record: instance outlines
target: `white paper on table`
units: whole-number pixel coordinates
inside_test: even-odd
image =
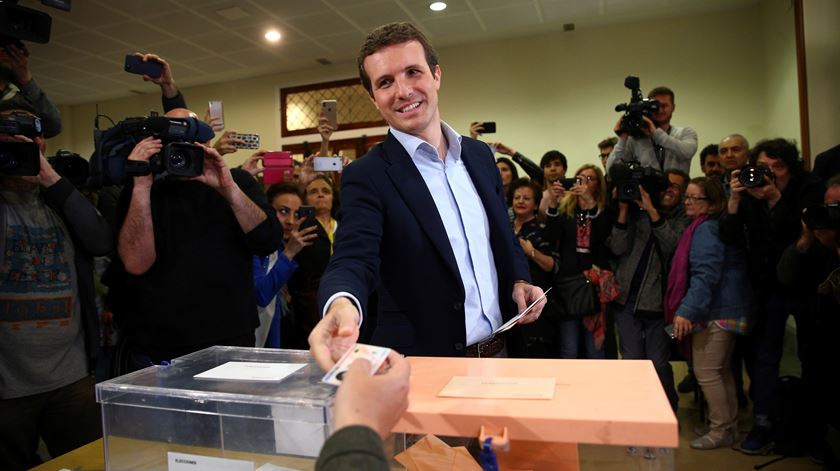
[[[182,453],[168,452],[168,471],[254,471],[254,462],[250,461],[238,460]]]
[[[306,363],[281,363],[259,362],[242,362],[230,361],[194,376],[197,379],[225,380],[242,381],[271,381],[275,382],[280,381],[304,367]]]
[[[475,398],[488,399],[529,399],[550,400],[554,398],[556,378],[530,377],[493,377],[471,376],[454,376],[439,393],[439,397]]]

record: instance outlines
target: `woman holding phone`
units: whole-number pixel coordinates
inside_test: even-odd
[[[297,329],[296,342],[290,348],[308,348],[307,338],[312,328],[317,324],[321,317],[317,304],[317,290],[332,253],[332,247],[338,223],[334,216],[337,205],[335,188],[330,178],[317,173],[305,186],[304,199],[305,206],[300,207],[300,230],[314,226],[316,235],[311,244],[297,254],[295,261],[299,267],[289,282],[289,286]]]
[[[548,208],[546,222],[546,236],[557,248],[559,269],[555,277],[559,279],[575,276],[594,269],[600,278],[610,277],[608,254],[605,243],[612,226],[611,218],[605,214],[606,202],[606,185],[603,173],[599,167],[586,163],[575,172],[575,183],[565,194],[556,210]],[[603,306],[599,313],[580,318],[572,313],[561,314],[559,322],[559,357],[570,359],[579,358],[581,341],[584,347],[585,358],[600,359],[605,358],[604,343],[606,329],[605,314]]]

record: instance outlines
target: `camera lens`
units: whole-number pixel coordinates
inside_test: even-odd
[[[743,168],[738,176],[740,182],[744,187],[751,188],[759,187],[764,183],[762,170],[758,166],[748,165]]]
[[[187,158],[183,154],[179,152],[174,152],[169,157],[169,164],[171,168],[180,169],[187,167]]]
[[[630,182],[619,185],[619,199],[622,201],[633,201],[639,198],[640,194],[638,188],[638,184],[634,182]]]
[[[14,156],[9,154],[4,153],[0,153],[0,170],[8,170],[16,168],[18,165],[18,163]]]

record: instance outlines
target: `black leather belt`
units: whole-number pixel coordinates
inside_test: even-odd
[[[496,335],[496,336],[481,342],[471,345],[466,348],[466,357],[493,357],[499,354],[504,349],[505,345],[504,335]]]

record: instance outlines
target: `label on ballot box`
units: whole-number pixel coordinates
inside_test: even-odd
[[[229,459],[182,453],[168,452],[168,471],[255,471],[254,462],[250,461]]]

